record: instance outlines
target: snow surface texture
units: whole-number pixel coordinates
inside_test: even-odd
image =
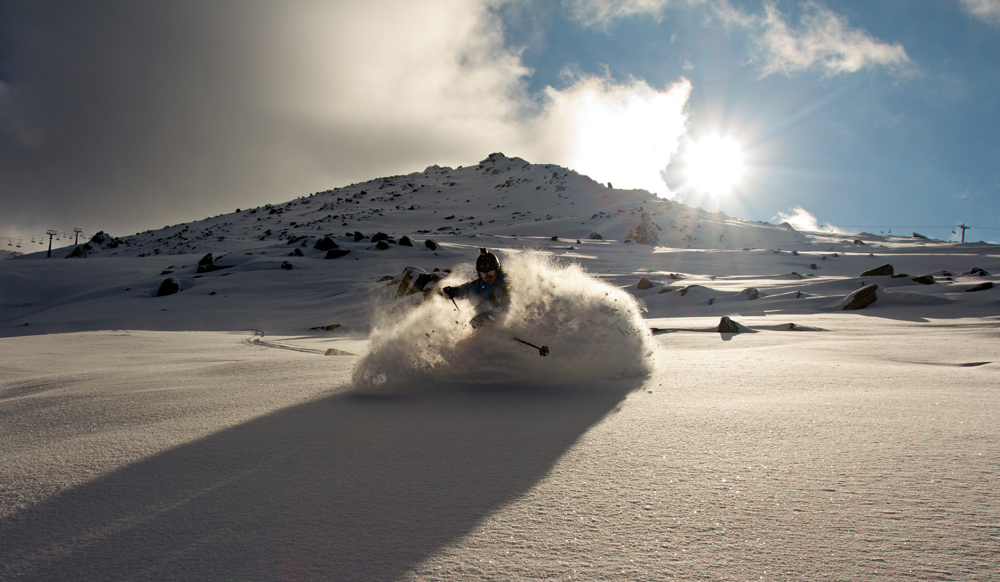
[[[815,233],[712,214],[639,191],[614,190],[565,169],[492,155],[477,166],[378,179],[302,198],[121,238],[119,246],[93,245],[86,257],[63,259],[72,249],[0,260],[0,578],[36,581],[378,580],[459,582],[469,580],[994,580],[1000,557],[996,476],[1000,471],[999,247],[870,234]],[[556,317],[542,316],[530,333],[514,315],[496,349],[517,355],[516,365],[571,370],[559,362],[602,324],[579,301],[608,305],[595,288],[616,289],[635,297],[652,332],[650,375],[596,386],[592,379],[555,390],[514,383],[489,385],[467,369],[457,381],[438,369],[409,376],[448,387],[387,394],[358,393],[352,377],[368,348],[388,367],[393,351],[422,344],[420,317],[434,314],[457,346],[468,333],[469,304],[459,313],[439,296],[394,296],[404,267],[456,271],[447,283],[468,281],[479,246],[497,250],[527,296],[545,297]],[[586,325],[558,337],[545,326],[561,320],[564,295]],[[876,302],[858,311],[843,310],[845,297],[874,283],[883,288]],[[657,247],[624,242],[645,214],[657,228]],[[596,360],[607,362],[627,339],[605,328]],[[348,255],[329,260],[316,243],[328,236]],[[553,351],[546,357],[508,339],[514,332]],[[397,243],[382,249],[354,232],[390,234]],[[182,292],[157,298],[155,291],[167,277],[181,281]],[[531,249],[553,261],[519,266],[519,252]],[[741,324],[741,334],[717,332],[721,315]],[[220,270],[198,273],[197,265],[208,252]],[[888,263],[895,275],[861,275]]]
[[[473,303],[463,299],[454,304],[437,292],[399,316],[399,311],[382,308],[374,310],[382,321],[373,326],[370,349],[358,363],[353,380],[359,390],[393,389],[445,382],[498,384],[565,385],[645,376],[651,370],[652,337],[641,316],[639,305],[632,296],[603,282],[573,263],[560,263],[537,251],[499,254],[513,292],[509,308],[494,329],[473,329],[467,320],[476,314]],[[460,265],[440,286],[459,285],[477,276],[472,263]],[[542,347],[553,346],[548,356],[514,338]]]

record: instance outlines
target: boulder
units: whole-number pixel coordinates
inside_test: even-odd
[[[407,246],[412,247],[413,245],[412,240],[407,236],[405,235],[399,238],[398,244],[402,246]]]
[[[367,238],[361,232],[357,231],[356,230],[353,234],[354,240],[355,242],[359,242],[365,238]]]
[[[986,290],[993,288],[994,284],[991,282],[986,282],[981,284],[980,284],[966,290],[966,292],[974,292]]]
[[[339,245],[331,238],[328,236],[317,241],[313,248],[320,251],[330,251],[328,250],[339,248]]]
[[[200,259],[197,266],[196,273],[205,273],[212,272],[223,269],[230,268],[231,266],[227,266],[215,265],[212,253],[208,253]]]
[[[589,239],[594,240],[603,240],[603,236],[595,231],[589,234]]]
[[[156,292],[156,296],[159,297],[175,294],[181,291],[181,285],[178,279],[174,278],[168,278],[163,281]]]
[[[370,241],[373,243],[377,243],[381,241],[385,241],[389,239],[389,236],[383,232],[379,232],[371,237]]]
[[[76,246],[70,254],[65,257],[68,258],[84,258],[93,251],[93,247],[88,243],[87,244]]]
[[[350,253],[350,250],[342,249],[332,249],[328,251],[324,259],[335,259],[340,258]]]
[[[290,254],[289,252],[289,256],[299,256],[299,257],[303,256],[303,254],[300,248],[295,248]]]
[[[912,278],[912,281],[925,285],[931,285],[935,283],[934,277],[931,275],[923,275],[925,276],[920,276]]]
[[[212,257],[212,253],[208,253],[198,261],[198,269],[194,272],[199,273],[206,273],[212,270],[212,267],[216,264]]]
[[[984,270],[980,268],[976,267],[968,271],[961,273],[961,276],[989,276],[990,274]]]
[[[280,266],[281,269],[287,270],[291,270],[293,269],[293,265],[287,261],[283,261],[281,265]]]
[[[85,258],[91,253],[109,249],[114,249],[125,243],[122,240],[100,231],[93,236],[90,241],[82,245],[76,246],[73,250],[66,258]]]
[[[875,302],[878,297],[879,285],[875,284],[870,284],[854,292],[847,296],[843,310],[857,310],[865,308]]]
[[[637,284],[637,288],[640,290],[644,290],[649,289],[654,287],[654,284],[645,277],[641,277]]]
[[[386,250],[390,248],[390,247],[389,243],[385,240],[379,240],[376,245],[376,249],[381,250]]]
[[[758,289],[754,288],[748,288],[741,291],[739,295],[745,295],[747,300],[755,300],[760,298],[760,294]]]
[[[890,264],[885,264],[878,267],[865,271],[858,276],[861,277],[888,276],[892,276],[894,273],[894,267]]]
[[[720,333],[740,333],[740,325],[736,322],[732,320],[727,316],[723,316],[716,330]]]
[[[425,247],[432,251],[437,249],[437,245],[433,240],[429,239],[426,239],[424,245],[425,243]]]
[[[399,285],[396,292],[396,297],[400,297],[419,293],[423,293],[425,296],[436,288],[436,283],[441,280],[446,278],[448,274],[440,271],[429,273],[422,273],[415,267],[407,267],[403,272]]]

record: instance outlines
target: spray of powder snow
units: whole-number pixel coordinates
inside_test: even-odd
[[[353,380],[356,388],[362,391],[451,383],[519,383],[537,385],[582,385],[593,381],[641,377],[651,373],[652,338],[641,317],[640,307],[632,296],[593,277],[576,264],[561,265],[541,253],[521,252],[506,257],[502,264],[512,290],[510,307],[496,328],[476,331],[467,323],[476,313],[473,302],[458,300],[458,311],[449,299],[435,292],[424,302],[400,315],[399,309],[374,323],[369,349],[354,370]],[[451,277],[439,283],[439,287],[462,284],[476,277],[472,263],[456,267]],[[514,338],[550,348],[549,356],[543,358],[536,349],[518,342]]]

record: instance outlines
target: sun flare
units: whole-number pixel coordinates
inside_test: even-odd
[[[739,185],[746,172],[745,156],[741,144],[734,138],[712,133],[690,144],[684,160],[686,180],[692,189],[717,197],[727,196]]]

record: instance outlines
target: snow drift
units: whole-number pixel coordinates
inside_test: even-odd
[[[513,290],[510,308],[495,329],[475,331],[468,323],[476,312],[472,303],[458,300],[457,307],[440,293],[430,293],[419,305],[398,305],[392,310],[387,299],[379,302],[368,349],[352,373],[355,387],[361,391],[426,386],[444,383],[502,384],[507,383],[558,386],[571,386],[581,382],[641,377],[651,373],[652,338],[641,317],[641,308],[632,296],[601,281],[576,264],[561,264],[540,252],[516,252],[500,258]],[[472,262],[457,266],[450,277],[440,282],[439,286],[460,284],[476,277]],[[543,358],[535,348],[516,342],[514,338],[550,348],[550,354]]]

